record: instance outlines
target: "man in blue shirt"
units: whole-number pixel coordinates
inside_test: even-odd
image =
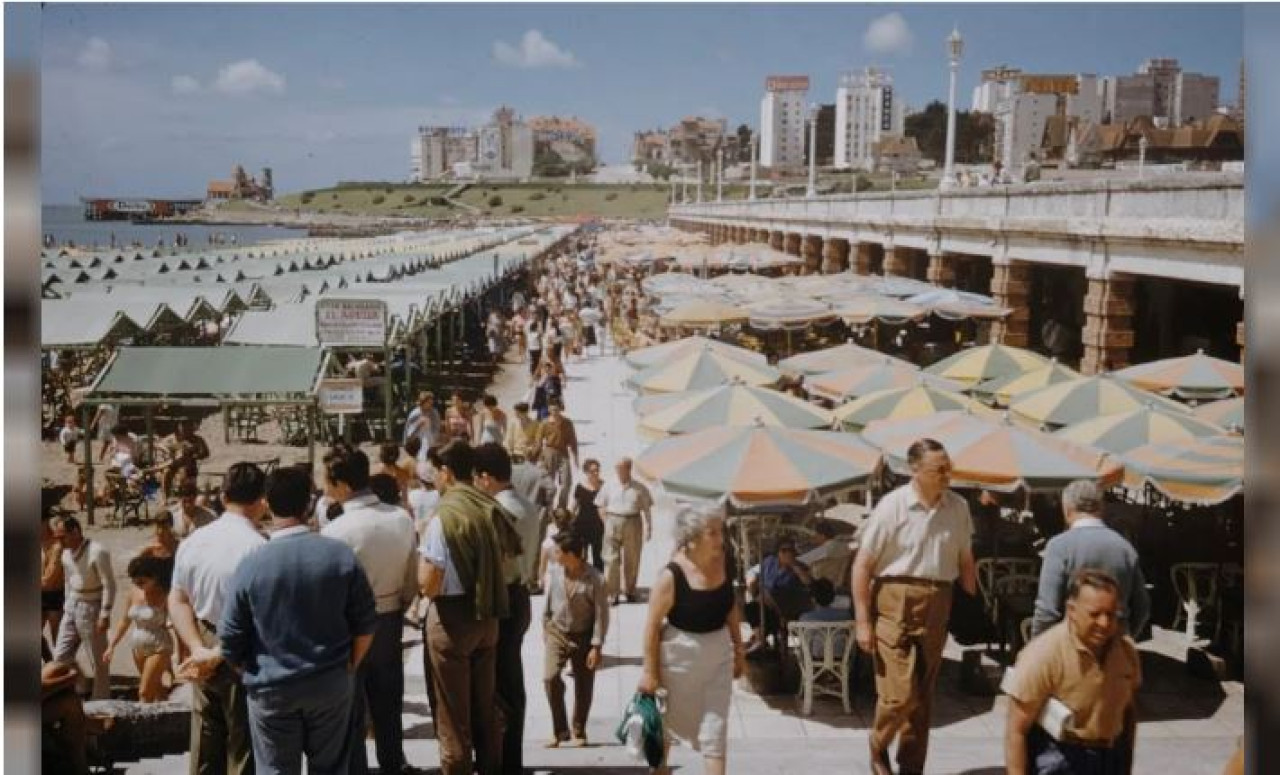
[[[298,773],[305,753],[310,773],[347,773],[354,745],[363,746],[363,725],[353,724],[354,674],[371,644],[376,623],[375,601],[368,581],[353,551],[345,543],[310,532],[305,522],[312,484],[308,473],[294,466],[274,472],[267,481],[267,500],[274,516],[270,542],[247,555],[239,564],[226,589],[227,600],[218,628],[223,658],[243,675],[255,763],[261,773]]]

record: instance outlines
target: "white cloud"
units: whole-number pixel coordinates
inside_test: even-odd
[[[77,61],[80,66],[87,69],[97,71],[105,71],[111,66],[112,58],[112,51],[110,45],[103,39],[99,37],[91,37],[77,57]]]
[[[501,64],[517,68],[528,69],[549,67],[570,68],[582,65],[572,53],[561,48],[536,29],[530,29],[524,35],[517,47],[502,41],[495,41],[492,48],[493,59]]]
[[[174,94],[183,95],[193,94],[199,92],[201,88],[199,81],[194,77],[187,75],[177,75],[172,77],[171,82],[171,89]]]
[[[913,36],[904,17],[899,12],[892,12],[872,20],[863,37],[863,43],[870,53],[893,55],[905,54],[910,52],[913,42]]]
[[[213,86],[217,91],[234,96],[248,95],[257,92],[279,94],[284,93],[286,81],[283,76],[265,67],[255,59],[247,59],[227,65],[220,70]]]

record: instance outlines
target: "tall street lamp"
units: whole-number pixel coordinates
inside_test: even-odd
[[[953,27],[953,31],[947,40],[950,63],[950,74],[946,142],[944,173],[941,183],[942,187],[946,188],[955,186],[957,182],[954,168],[955,128],[956,123],[955,110],[957,74],[959,62],[963,51],[963,41],[957,29]]]
[[[722,192],[724,172],[724,149],[722,144],[718,150],[717,176],[716,201],[719,202],[723,200]]]
[[[702,162],[700,158],[697,163],[696,197],[696,200],[699,204],[703,202],[702,191],[703,174],[702,169]]]
[[[816,133],[819,108],[818,104],[811,104],[809,111],[810,130],[809,151],[809,176],[806,197],[811,198],[816,197]]]
[[[749,199],[753,201],[756,199],[756,184],[757,168],[758,146],[758,134],[753,131],[751,141],[751,173],[750,182]]]

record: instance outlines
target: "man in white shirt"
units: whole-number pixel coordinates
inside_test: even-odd
[[[340,540],[353,550],[367,576],[375,598],[377,622],[372,645],[359,670],[356,697],[357,715],[362,718],[366,703],[373,723],[380,772],[399,774],[405,770],[402,721],[404,685],[402,642],[404,608],[413,600],[417,587],[416,536],[411,518],[404,509],[382,503],[369,489],[369,460],[363,451],[336,449],[324,456],[325,495],[342,506],[342,516],[326,525],[321,532],[324,536]],[[362,752],[354,751],[356,760],[363,759]]]
[[[110,665],[104,662],[104,654],[107,648],[107,631],[110,624],[112,605],[117,594],[109,551],[101,544],[84,537],[80,524],[73,516],[55,519],[52,525],[53,538],[62,545],[62,560],[66,590],[64,612],[57,634],[52,662],[75,667],[77,650],[84,644],[88,647],[94,671],[92,699],[109,699]]]
[[[218,519],[195,531],[178,546],[169,601],[169,616],[177,634],[192,655],[179,669],[179,674],[193,681],[191,773],[221,772],[236,775],[255,771],[245,691],[238,675],[222,660],[216,628],[222,617],[226,587],[241,559],[267,542],[259,527],[267,509],[265,498],[265,475],[255,464],[243,462],[232,465],[225,476],[223,495],[226,510]]]
[[[596,497],[595,503],[604,517],[605,531],[603,552],[607,595],[617,604],[617,596],[620,590],[620,568],[625,581],[625,594],[628,602],[635,602],[639,566],[643,543],[651,538],[652,530],[651,512],[653,501],[647,487],[632,478],[632,460],[624,456],[616,465],[617,480],[605,483]]]

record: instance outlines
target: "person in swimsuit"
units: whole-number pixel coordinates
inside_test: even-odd
[[[127,615],[118,621],[104,655],[104,664],[109,666],[117,646],[128,631],[134,661],[140,676],[138,693],[140,702],[149,703],[163,701],[169,693],[164,683],[164,674],[172,672],[173,641],[168,628],[167,602],[173,567],[173,559],[141,554],[129,563],[127,572],[134,586],[130,591]]]

